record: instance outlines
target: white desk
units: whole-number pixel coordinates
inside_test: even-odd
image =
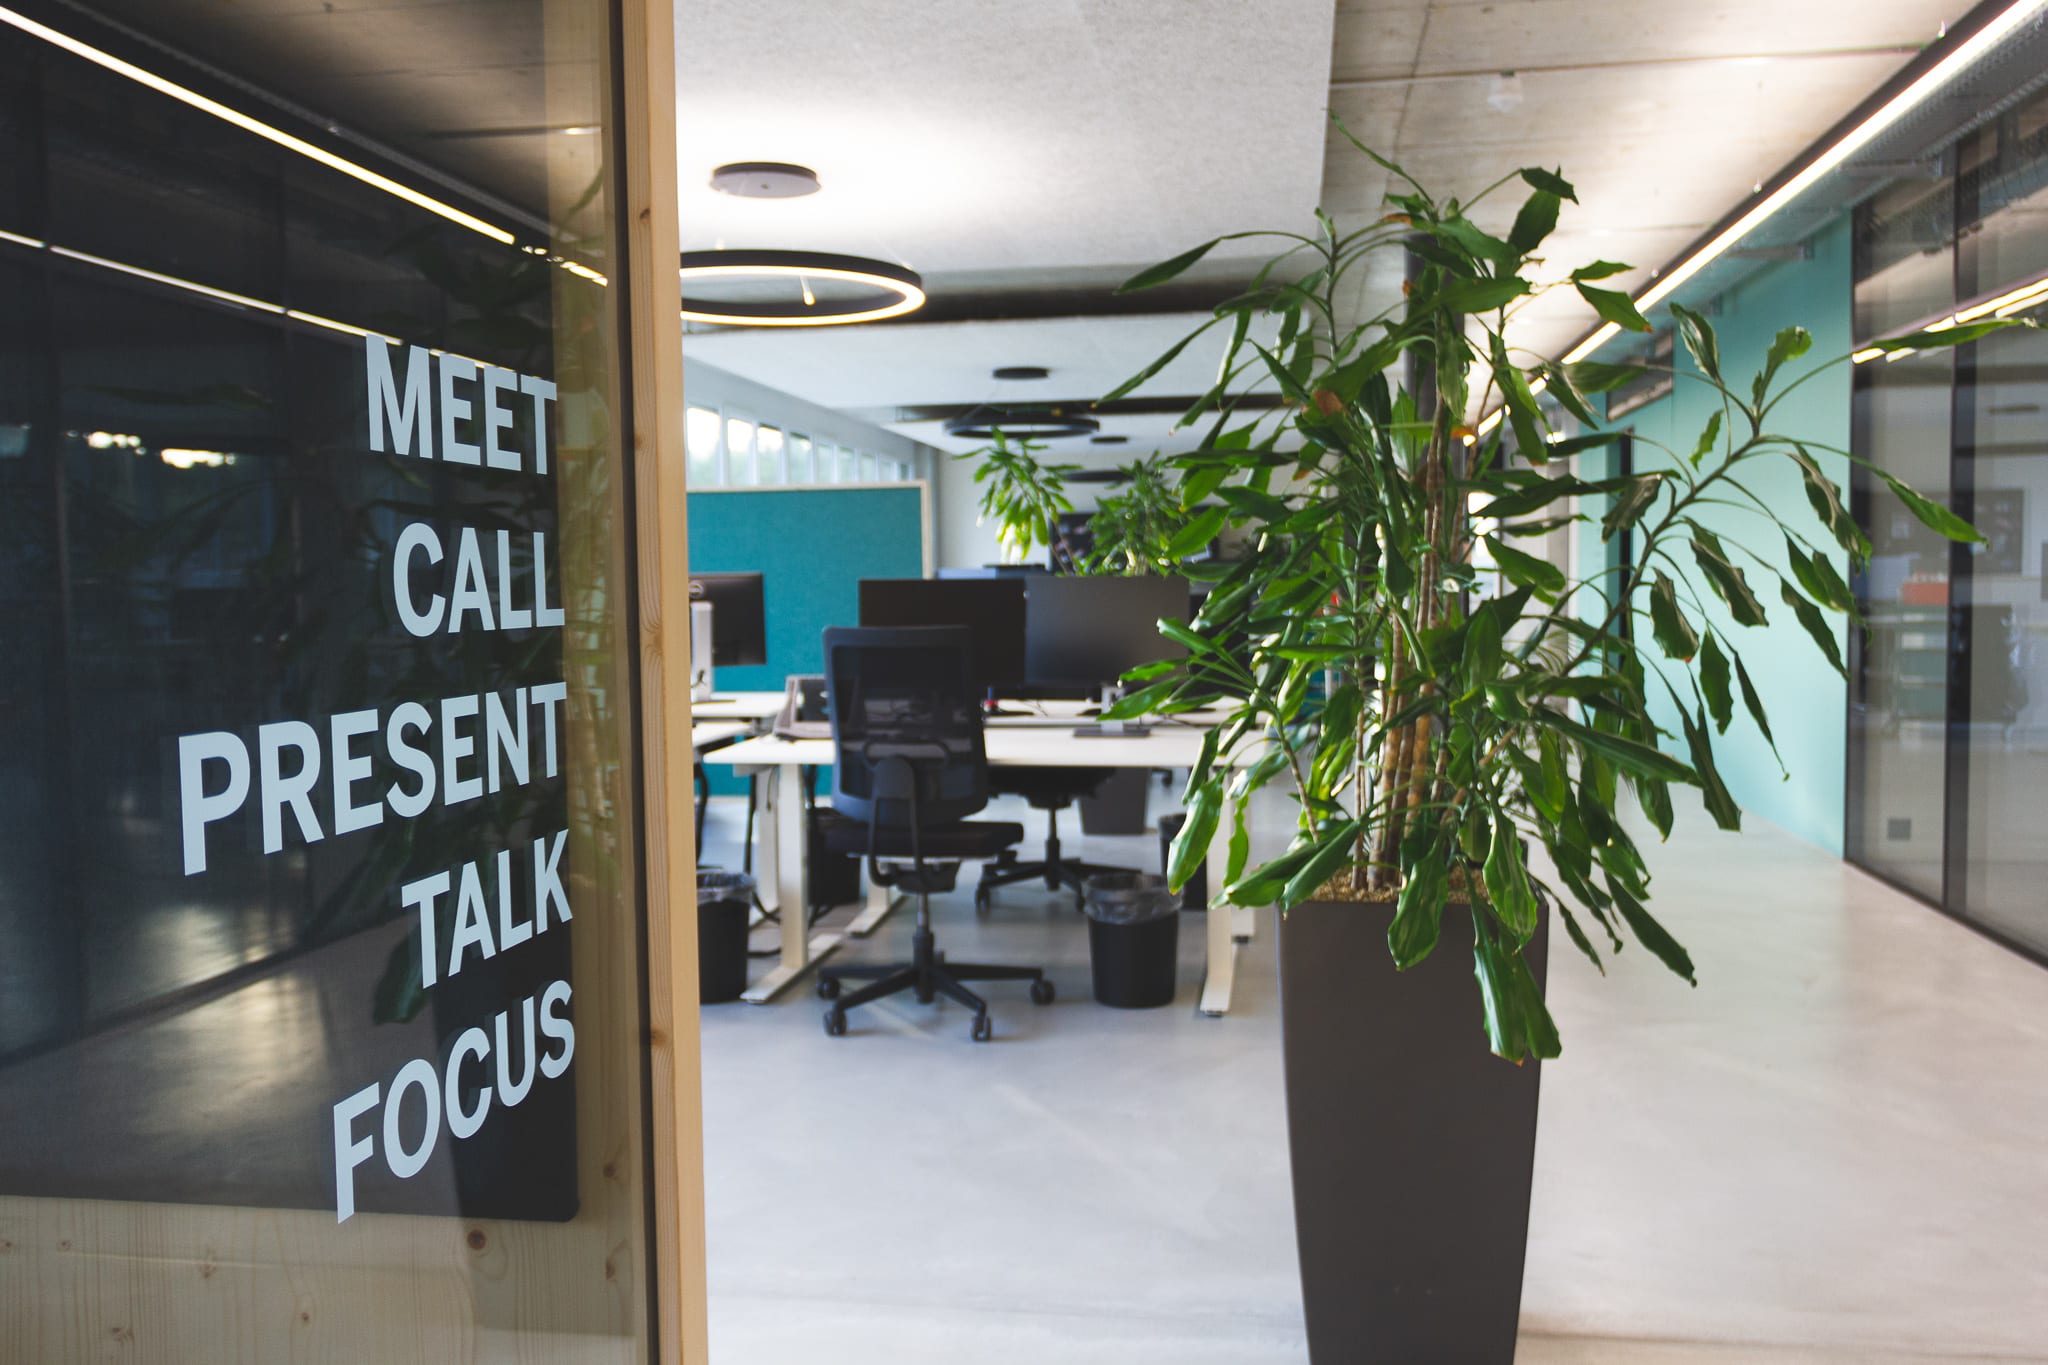
[[[710,746],[716,745],[751,734],[755,728],[752,723],[742,720],[695,722],[692,727],[693,750],[700,752]]]
[[[691,702],[692,722],[711,721],[760,721],[772,719],[781,711],[785,694],[781,691],[719,692],[710,700]]]
[[[704,761],[729,765],[739,772],[765,775],[767,818],[761,823],[759,867],[774,867],[774,908],[797,907],[792,918],[785,910],[785,924],[801,924],[808,904],[807,841],[800,790],[802,766],[831,767],[835,757],[830,740],[786,740],[764,735],[708,753]],[[990,766],[1151,768],[1189,768],[1198,760],[1207,727],[1157,722],[1146,737],[1077,737],[1070,718],[1060,725],[991,725],[983,731]],[[840,947],[847,936],[862,937],[887,913],[892,903],[881,888],[870,888],[868,909],[844,932],[783,933],[781,963],[742,997],[752,1004],[766,1003],[804,973],[816,961]],[[1207,962],[1200,1011],[1211,1016],[1226,1014],[1232,993],[1237,943],[1251,937],[1252,912],[1236,908],[1214,908],[1206,913]],[[1226,807],[1206,858],[1212,895],[1224,886],[1233,813]],[[1242,766],[1256,759],[1264,745],[1243,745],[1231,761]]]

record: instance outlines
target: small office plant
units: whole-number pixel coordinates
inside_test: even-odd
[[[1280,907],[1283,1017],[1297,1209],[1312,1352],[1317,1360],[1511,1360],[1526,1227],[1538,1068],[1503,1066],[1478,1045],[1516,1063],[1558,1055],[1561,1043],[1540,983],[1549,907],[1593,962],[1631,937],[1680,977],[1695,977],[1687,952],[1650,912],[1650,872],[1621,811],[1632,800],[1661,835],[1671,830],[1677,789],[1690,788],[1724,829],[1741,819],[1715,764],[1715,740],[1743,713],[1769,741],[1767,709],[1743,662],[1741,632],[1789,615],[1841,671],[1830,614],[1855,610],[1826,544],[1859,561],[1869,548],[1811,442],[1773,420],[1811,337],[1799,326],[1779,332],[1753,381],[1725,375],[1714,330],[1703,315],[1673,305],[1674,326],[1719,406],[1694,445],[1636,476],[1592,480],[1573,473],[1571,457],[1612,442],[1588,400],[1643,372],[1632,364],[1548,364],[1515,355],[1504,334],[1514,310],[1548,289],[1572,288],[1603,320],[1635,333],[1651,330],[1625,294],[1596,283],[1628,268],[1602,260],[1565,273],[1536,256],[1574,190],[1558,173],[1524,168],[1465,201],[1438,196],[1352,138],[1397,184],[1384,217],[1349,232],[1319,212],[1316,233],[1246,232],[1215,239],[1133,276],[1126,292],[1166,283],[1225,240],[1270,237],[1282,246],[1244,291],[1109,397],[1136,390],[1205,332],[1225,337],[1219,381],[1183,419],[1208,428],[1198,450],[1180,457],[1182,504],[1217,503],[1188,522],[1170,553],[1238,524],[1253,548],[1236,563],[1204,570],[1215,585],[1194,621],[1160,625],[1187,657],[1138,670],[1122,713],[1175,712],[1222,695],[1230,711],[1190,773],[1169,879],[1181,886],[1234,806],[1222,903]],[[1634,563],[1575,581],[1527,548],[1529,538],[1581,520],[1571,500],[1595,502],[1602,538],[1633,532]],[[1243,814],[1250,793],[1285,774],[1299,802],[1299,830],[1284,854],[1253,864]],[[1407,253],[1405,296],[1384,312],[1355,320],[1344,312],[1364,262],[1379,252]],[[1797,466],[1811,516],[1759,498],[1752,475],[1773,461]],[[1875,469],[1920,521],[1956,540],[1976,533],[1946,510]],[[1510,188],[1525,195],[1505,237],[1478,227],[1471,210]],[[1988,329],[1972,324],[1877,343],[1889,350],[1954,345]],[[1274,741],[1255,766],[1233,771],[1217,757],[1261,733]],[[1543,392],[1589,434],[1562,436],[1537,398]],[[1754,531],[1738,537],[1708,523],[1741,507]],[[1284,403],[1257,416],[1244,401],[1254,382]],[[1534,845],[1546,850],[1554,880],[1531,863]],[[1735,628],[1710,624],[1709,593]]]
[[[1043,463],[1038,457],[1044,445],[1012,436],[996,427],[987,446],[953,457],[957,460],[974,462],[973,479],[981,486],[980,521],[994,520],[1005,563],[1025,563],[1034,549],[1043,546],[1050,552],[1059,542],[1058,518],[1074,508],[1064,489],[1064,482],[1079,466]]]
[[[1089,523],[1093,544],[1085,566],[1090,573],[1132,575],[1170,573],[1178,571],[1178,559],[1172,552],[1176,539],[1194,515],[1182,505],[1177,478],[1163,455],[1156,453],[1121,468],[1122,488],[1100,499]]]

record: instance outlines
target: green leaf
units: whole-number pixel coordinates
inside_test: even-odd
[[[1553,441],[1545,441],[1546,459],[1562,459],[1588,450],[1615,444],[1629,437],[1629,432],[1616,430],[1599,432]]]
[[[1618,291],[1603,289],[1575,280],[1574,286],[1580,295],[1604,321],[1624,330],[1645,333],[1652,331],[1650,323],[1644,319],[1628,296]]]
[[[1857,559],[1866,556],[1869,548],[1867,539],[1842,501],[1840,486],[1822,472],[1817,461],[1801,446],[1789,456],[1800,467],[1808,500],[1816,514],[1841,546]]]
[[[1521,369],[1512,362],[1501,335],[1495,334],[1491,340],[1492,371],[1500,386],[1509,424],[1515,435],[1517,446],[1524,457],[1534,464],[1548,459],[1536,400]]]
[[[1926,497],[1889,473],[1876,471],[1892,491],[1922,524],[1951,540],[1965,543],[1988,544],[1987,539],[1971,525],[1948,509]]]
[[[1690,457],[1690,463],[1697,469],[1705,457],[1714,450],[1718,443],[1724,414],[1719,410],[1715,410],[1711,415]]]
[[[1825,555],[1808,555],[1787,534],[1785,541],[1788,561],[1801,588],[1811,597],[1826,607],[1845,612],[1854,611],[1854,600],[1850,590]]]
[[[1646,817],[1659,832],[1661,837],[1668,839],[1674,824],[1674,810],[1666,782],[1640,777],[1631,777],[1631,783],[1637,795],[1638,802]]]
[[[1241,878],[1249,853],[1248,802],[1232,802],[1233,827],[1227,851],[1227,868],[1224,879],[1226,885],[1235,883]]]
[[[1547,363],[1540,367],[1540,372],[1547,381],[1547,390],[1577,421],[1588,427],[1598,427],[1602,422],[1579,393],[1563,367],[1555,363]]]
[[[1388,928],[1388,946],[1397,968],[1404,970],[1424,960],[1435,947],[1439,937],[1447,880],[1447,862],[1433,842],[1408,871],[1397,900],[1396,913]]]
[[[1178,501],[1183,509],[1193,510],[1220,487],[1234,470],[1228,464],[1217,464],[1191,471],[1180,483]]]
[[[1705,714],[1701,712],[1697,718],[1681,707],[1679,715],[1702,791],[1703,803],[1721,829],[1740,830],[1741,812],[1719,775],[1715,762]]]
[[[1590,941],[1568,907],[1559,902],[1557,909],[1574,944],[1585,957],[1605,976],[1605,968],[1594,946]]]
[[[1665,472],[1659,471],[1630,480],[1617,498],[1614,505],[1601,520],[1602,540],[1606,541],[1635,525],[1655,503],[1666,477]]]
[[[1198,262],[1226,238],[1217,237],[1177,256],[1150,266],[1128,279],[1115,290],[1118,294],[1135,292],[1154,287],[1175,278]]]
[[[1504,575],[1518,586],[1528,587],[1537,595],[1547,600],[1553,600],[1563,592],[1567,581],[1563,571],[1547,561],[1507,545],[1498,536],[1486,536],[1484,540],[1492,556]]]
[[[1449,240],[1479,260],[1492,263],[1502,273],[1513,272],[1521,256],[1510,244],[1483,231],[1462,216],[1452,216],[1433,226],[1419,222],[1415,225]]]
[[[1496,815],[1492,841],[1483,871],[1488,908],[1518,944],[1526,942],[1534,932],[1541,909],[1529,881],[1519,834],[1513,822],[1504,815]]]
[[[1609,887],[1622,917],[1637,940],[1675,974],[1697,987],[1695,968],[1687,952],[1649,912],[1638,899],[1610,880]]]
[[[1555,229],[1561,205],[1561,196],[1548,190],[1539,189],[1530,195],[1520,210],[1508,238],[1509,244],[1525,255],[1532,251]]]
[[[1703,639],[1700,657],[1699,677],[1708,707],[1713,717],[1717,732],[1725,734],[1732,719],[1732,696],[1730,688],[1731,673],[1729,660],[1719,646],[1713,634],[1709,632]]]
[[[1538,168],[1523,168],[1520,172],[1521,178],[1534,189],[1574,203],[1578,202],[1574,187],[1561,177],[1561,171],[1551,171]]]
[[[1221,799],[1221,782],[1204,783],[1186,802],[1186,818],[1169,851],[1168,880],[1171,889],[1178,892],[1203,864],[1219,822]]]
[[[1729,561],[1717,538],[1695,526],[1695,535],[1690,542],[1696,562],[1707,576],[1718,594],[1726,601],[1736,622],[1745,626],[1761,626],[1767,624],[1765,611],[1749,586],[1744,571]]]
[[[1753,721],[1776,755],[1776,747],[1763,703],[1738,652],[1734,658],[1735,670],[1745,706]]]
[[[1582,394],[1599,394],[1606,393],[1643,377],[1650,372],[1647,366],[1636,363],[1612,363],[1587,361],[1566,367],[1574,385]]]
[[[1759,410],[1763,406],[1772,381],[1783,364],[1806,354],[1812,344],[1812,337],[1803,327],[1791,326],[1780,331],[1769,349],[1764,370],[1755,378],[1752,389],[1754,402]]]
[[[1355,824],[1346,824],[1321,844],[1313,856],[1291,877],[1278,900],[1283,907],[1290,907],[1309,899],[1350,861],[1355,834]]]
[[[1486,915],[1473,913],[1475,975],[1480,986],[1484,1028],[1494,1054],[1519,1064],[1528,1057],[1553,1058],[1561,1052],[1561,1041],[1542,995],[1520,951],[1502,944]]]
[[[1683,763],[1651,745],[1590,727],[1553,712],[1542,712],[1538,719],[1579,744],[1586,750],[1605,758],[1623,773],[1664,782],[1675,781],[1689,784],[1696,781],[1695,773]]]
[[[1446,287],[1440,298],[1446,308],[1459,313],[1490,313],[1531,291],[1527,281],[1515,276],[1502,278],[1487,277],[1458,280]]]
[[[1656,572],[1650,596],[1650,606],[1654,639],[1666,655],[1680,662],[1689,662],[1699,649],[1699,637],[1678,605],[1674,582],[1660,570]]]
[[[1571,271],[1570,279],[1575,282],[1580,282],[1601,279],[1624,273],[1634,268],[1629,264],[1600,260]]]
[[[1781,597],[1794,611],[1801,625],[1814,640],[1837,673],[1846,678],[1846,671],[1833,630],[1819,608],[1793,589],[1790,583],[1781,581]]]
[[[1242,879],[1225,887],[1220,897],[1220,903],[1250,907],[1259,907],[1273,903],[1295,872],[1317,852],[1320,844],[1309,842],[1294,847],[1279,857],[1251,871]]]
[[[1670,310],[1677,321],[1679,334],[1701,372],[1718,383],[1721,378],[1718,344],[1712,325],[1700,314],[1675,303],[1670,305]]]
[[[1112,402],[1129,394],[1151,379],[1175,359],[1191,343],[1221,319],[1213,319],[1182,338],[1161,355],[1104,397],[1101,402]]]
[[[1888,352],[1909,351],[1918,352],[1952,347],[1971,342],[1991,333],[2013,326],[2029,325],[2020,318],[2000,319],[1994,318],[1959,324],[1935,330],[1927,329],[1895,337],[1876,339],[1870,343],[1873,347]]]
[[[1202,511],[1172,537],[1166,548],[1166,558],[1174,560],[1186,558],[1207,546],[1221,530],[1227,518],[1227,509],[1222,506],[1212,506]]]

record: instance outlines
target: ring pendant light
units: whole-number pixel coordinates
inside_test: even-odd
[[[733,326],[824,326],[876,321],[905,315],[923,306],[926,300],[921,276],[907,268],[871,258],[821,252],[766,249],[741,249],[682,252],[679,269],[686,286],[681,316],[686,320]],[[803,295],[796,301],[716,301],[688,295],[689,281],[712,280],[792,280]],[[819,299],[809,286],[814,279],[869,286],[869,292],[842,299]]]

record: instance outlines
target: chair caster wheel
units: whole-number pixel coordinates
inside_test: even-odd
[[[1055,985],[1049,980],[1040,978],[1032,981],[1029,989],[1030,999],[1036,1005],[1044,1006],[1053,1003],[1056,995]]]
[[[972,1031],[972,1039],[977,1042],[987,1042],[993,1037],[992,1022],[989,1016],[985,1013],[976,1016]]]
[[[842,1036],[847,1032],[847,1016],[844,1010],[835,1006],[825,1012],[823,1019],[826,1035],[835,1037]]]
[[[817,979],[815,990],[818,998],[825,1000],[833,1000],[838,998],[841,993],[841,983],[836,979],[822,976]]]

